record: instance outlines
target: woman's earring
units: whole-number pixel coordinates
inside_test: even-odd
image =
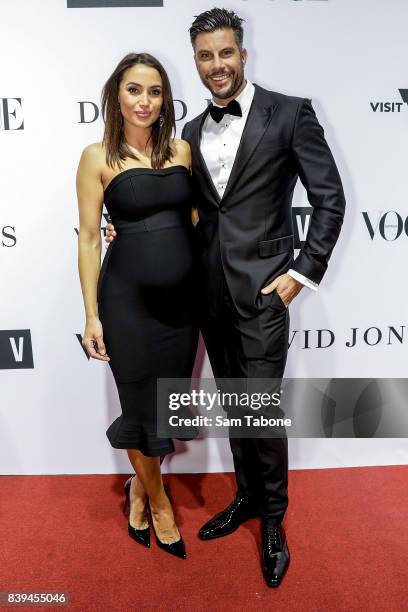
[[[164,123],[164,115],[162,114],[160,114],[159,121],[159,126],[162,127]]]

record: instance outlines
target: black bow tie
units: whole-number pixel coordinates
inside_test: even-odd
[[[242,112],[241,107],[239,103],[236,99],[231,100],[227,106],[220,107],[216,106],[212,103],[209,106],[209,111],[213,120],[217,123],[221,121],[225,114],[228,114],[240,117],[242,117]]]

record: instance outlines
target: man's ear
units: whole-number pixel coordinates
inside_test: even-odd
[[[241,52],[241,57],[244,64],[247,62],[248,56],[247,50],[244,47]]]

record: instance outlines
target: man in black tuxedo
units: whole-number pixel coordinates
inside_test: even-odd
[[[287,357],[289,322],[288,305],[305,284],[315,290],[324,274],[342,225],[345,203],[341,181],[334,160],[309,100],[282,95],[251,84],[243,75],[247,54],[243,46],[242,20],[230,10],[214,9],[198,16],[189,30],[196,64],[202,82],[212,93],[213,101],[202,114],[185,125],[182,137],[189,142],[192,150],[193,175],[197,188],[199,219],[197,229],[202,247],[201,266],[206,309],[202,329],[215,378],[282,378]],[[268,586],[278,586],[289,563],[289,553],[284,534],[280,527],[287,505],[287,441],[286,437],[230,438],[238,491],[233,503],[201,528],[199,535],[204,541],[231,533],[247,518],[261,514],[263,530],[263,569]],[[313,212],[306,240],[296,261],[293,257],[292,195],[299,176],[306,190]]]
[[[197,16],[190,29],[195,61],[201,79],[212,95],[212,102],[203,113],[185,125],[182,136],[191,145],[193,178],[196,186],[199,222],[196,228],[200,243],[201,285],[203,292],[202,330],[214,375],[218,379],[282,379],[285,367],[288,347],[289,319],[288,305],[305,285],[315,290],[322,279],[342,225],[345,207],[345,198],[336,165],[309,100],[268,91],[246,80],[243,73],[248,54],[243,47],[242,19],[231,11],[215,8]],[[230,505],[205,524],[198,533],[203,541],[233,533],[247,518],[261,515],[263,549],[262,562],[266,583],[272,587],[278,586],[289,564],[289,550],[281,525],[287,506],[288,458],[286,433],[280,437],[230,438],[237,483],[237,495]],[[306,190],[313,212],[306,240],[296,261],[293,256],[292,195],[299,176]]]

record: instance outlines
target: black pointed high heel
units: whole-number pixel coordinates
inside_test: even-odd
[[[165,543],[160,540],[158,536],[154,525],[153,516],[152,517],[152,523],[156,541],[158,546],[164,551],[177,557],[182,559],[186,559],[187,555],[183,538],[180,535],[180,539],[173,543]],[[151,515],[153,514],[149,505]]]
[[[150,547],[150,526],[144,529],[137,529],[132,526],[128,520],[128,532],[131,537],[136,541],[146,547]],[[129,518],[130,516],[130,491],[131,481],[134,476],[131,476],[126,482],[124,486],[125,493],[128,506],[129,510]]]

